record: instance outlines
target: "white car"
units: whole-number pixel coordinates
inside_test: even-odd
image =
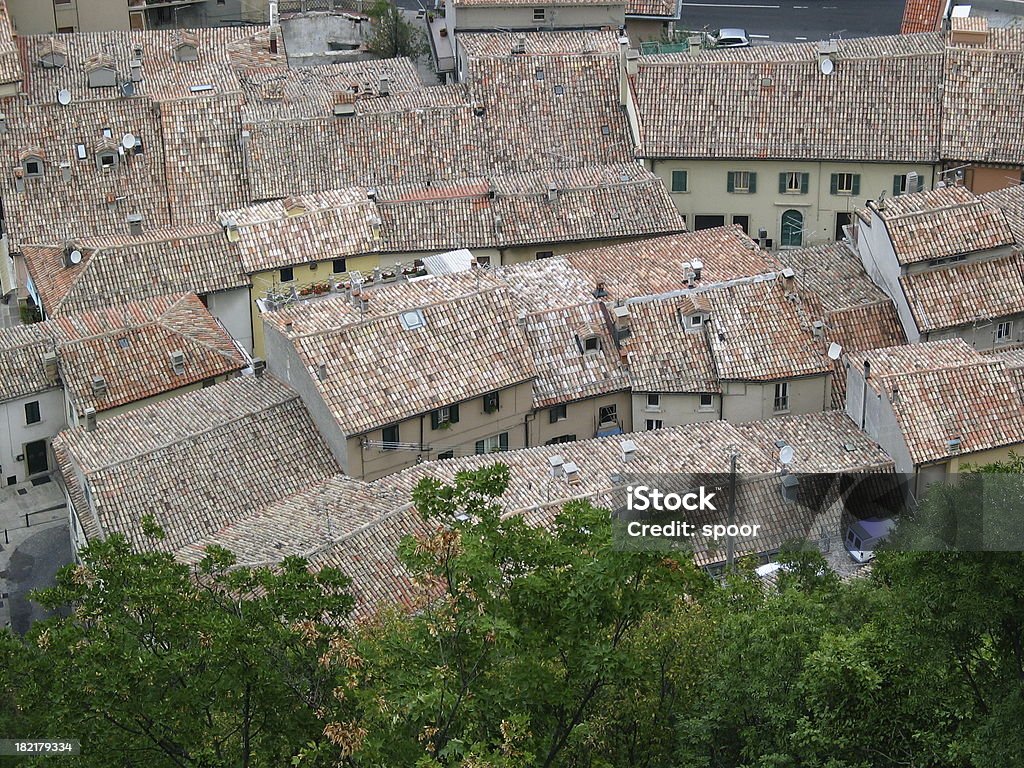
[[[710,33],[709,37],[715,48],[726,48],[749,47],[750,43],[746,30],[738,28],[724,28]]]

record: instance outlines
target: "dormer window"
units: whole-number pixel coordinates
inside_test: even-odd
[[[173,59],[178,62],[186,62],[195,61],[199,59],[198,52],[199,40],[194,34],[183,30],[179,34],[172,48]]]
[[[117,85],[118,76],[113,64],[113,59],[107,54],[99,54],[86,61],[85,66],[88,88],[113,87]]]
[[[691,327],[698,327],[702,325],[704,320],[703,316],[700,314],[694,314],[689,317],[689,322]]]
[[[118,163],[119,155],[115,152],[106,151],[96,155],[97,168],[103,169],[113,167]]]
[[[585,353],[590,353],[599,352],[601,348],[600,338],[596,336],[591,336],[583,339],[583,348]]]
[[[29,156],[23,159],[22,166],[25,177],[42,177],[44,174],[44,164],[42,159],[37,156]]]

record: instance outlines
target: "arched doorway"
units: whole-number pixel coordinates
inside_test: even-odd
[[[780,242],[781,246],[802,246],[803,220],[802,213],[797,210],[791,209],[786,211],[782,214],[781,223],[781,235]]]

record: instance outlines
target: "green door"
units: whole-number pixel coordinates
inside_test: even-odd
[[[783,247],[788,246],[800,246],[802,243],[803,217],[800,211],[791,209],[786,211],[782,214],[781,227],[781,244]]]

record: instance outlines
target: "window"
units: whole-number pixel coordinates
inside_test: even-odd
[[[733,171],[728,173],[727,180],[727,191],[731,193],[752,193],[756,192],[756,173],[745,171]]]
[[[453,450],[448,450],[438,454],[438,460],[452,459],[455,455]]]
[[[901,175],[894,175],[893,180],[893,194],[898,195],[910,192],[918,192],[923,191],[924,185],[924,177],[916,173],[913,172]]]
[[[551,407],[549,410],[549,422],[554,423],[567,419],[567,408],[566,404],[560,404]]]
[[[647,403],[646,410],[659,410],[661,405],[661,395],[656,393],[651,393],[647,395]]]
[[[25,423],[28,425],[39,423],[41,420],[40,406],[38,401],[33,401],[25,404]]]
[[[707,393],[700,394],[699,409],[705,411],[713,409],[714,403],[714,398],[713,394]]]
[[[564,86],[559,84],[554,86],[554,95],[564,95],[565,91]]]
[[[694,214],[694,231],[724,226],[725,222],[725,215]]]
[[[76,144],[76,155],[77,159],[82,160],[87,159],[87,147],[83,144]]]
[[[601,347],[599,337],[595,336],[591,336],[583,339],[583,349],[585,353],[600,351]]]
[[[399,426],[396,424],[382,428],[382,450],[396,450],[399,439]]]
[[[202,388],[208,388],[213,386],[217,383],[215,378],[210,378],[202,380]]]
[[[611,405],[603,406],[599,407],[598,421],[599,425],[612,424],[617,423],[617,406],[614,404]]]
[[[127,349],[130,345],[130,341],[128,337],[122,337],[118,338],[116,342],[118,347],[121,349]]]
[[[544,21],[546,14],[544,8],[533,8],[533,21]]]
[[[541,259],[553,258],[553,251],[537,251],[536,254],[536,259],[540,260]]]
[[[332,262],[332,273],[337,274],[343,273],[347,271],[346,263],[346,259],[342,258],[338,259],[334,259]]]
[[[853,195],[855,196],[860,194],[860,175],[848,173],[833,173],[831,177],[830,191],[832,195]]]
[[[535,70],[535,80],[539,81],[543,81],[544,77],[544,70],[539,68]]]
[[[691,327],[696,328],[700,327],[703,323],[703,315],[696,314],[690,316],[689,321]]]
[[[803,217],[801,212],[796,210],[791,209],[786,211],[782,214],[781,225],[781,238],[780,242],[783,247],[798,247],[802,244],[803,224]]]
[[[280,282],[290,282],[294,280],[294,271],[292,267],[288,267],[280,270]]]
[[[576,441],[576,434],[568,434],[566,435],[562,435],[551,439],[545,442],[545,445],[553,445],[574,442]]]
[[[431,428],[435,430],[445,428],[459,421],[459,405],[446,406],[436,409],[431,412]]]
[[[104,127],[102,130],[103,137],[108,138],[113,138],[112,128],[108,127]]]
[[[744,234],[749,234],[749,215],[733,215],[731,224],[740,226]]]
[[[42,176],[44,167],[41,159],[34,157],[30,157],[25,159],[23,166],[25,175],[29,177],[37,177]]]
[[[1012,332],[1012,321],[1004,321],[997,324],[995,341],[998,342],[1006,342],[1011,340]]]
[[[671,192],[688,192],[688,172],[684,170],[672,170],[671,185]]]
[[[475,447],[476,454],[487,454],[497,452],[503,452],[508,450],[508,432],[503,432],[498,435],[492,436],[476,442]]]
[[[809,174],[797,172],[785,172],[779,174],[779,192],[783,194],[807,194],[809,186]]]
[[[499,392],[494,392],[488,393],[483,396],[483,402],[484,412],[490,414],[498,411],[500,406]]]
[[[118,157],[116,153],[111,153],[103,153],[98,156],[99,164],[100,168],[106,168],[113,167],[117,162]]]
[[[788,382],[779,382],[775,385],[774,408],[774,412],[783,412],[789,410],[789,401]]]
[[[645,423],[647,431],[663,428],[663,419],[647,419]]]

